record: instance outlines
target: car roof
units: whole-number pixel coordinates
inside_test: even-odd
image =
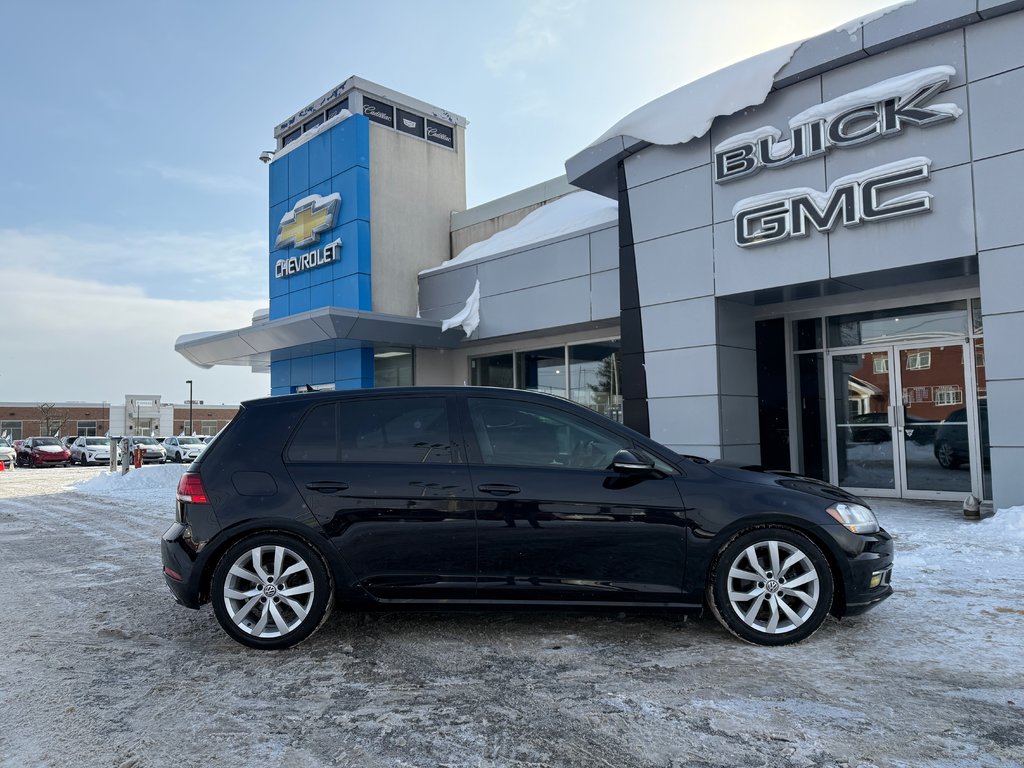
[[[328,390],[272,396],[242,402],[243,407],[263,407],[286,403],[294,404],[297,398],[307,399],[312,402],[320,400],[349,399],[386,396],[448,396],[452,395],[467,396],[483,396],[509,398],[549,403],[571,404],[569,400],[549,394],[518,389],[495,387],[469,386],[412,386],[408,387],[385,387],[345,390]]]

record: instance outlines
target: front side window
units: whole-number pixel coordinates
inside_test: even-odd
[[[554,408],[533,403],[511,402],[488,398],[469,398],[472,426],[485,464],[520,466],[547,466],[583,469],[605,469],[609,467],[616,452],[629,446],[629,440],[575,416]]]

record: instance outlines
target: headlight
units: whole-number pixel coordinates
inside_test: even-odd
[[[826,508],[827,513],[838,522],[854,533],[863,534],[877,533],[880,529],[876,517],[872,510],[863,505],[850,503],[838,503]]]

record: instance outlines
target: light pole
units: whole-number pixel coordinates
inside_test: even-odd
[[[185,380],[189,387],[189,397],[188,401],[189,407],[189,430],[190,434],[194,434],[193,411],[193,380]]]

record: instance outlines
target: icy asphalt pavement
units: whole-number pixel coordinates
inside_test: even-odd
[[[175,467],[141,469],[135,490],[67,488],[102,471],[75,467],[0,473],[0,581],[5,609],[0,634],[0,766],[323,766],[673,766],[1019,766],[1024,757],[1024,517],[965,524],[956,505],[875,501],[882,524],[897,536],[896,596],[862,617],[827,623],[809,642],[769,650],[738,643],[710,618],[688,621],[669,615],[465,613],[334,615],[313,639],[284,653],[259,653],[235,644],[220,631],[208,606],[198,613],[177,607],[161,581],[158,539],[173,517],[173,494],[156,474],[181,471]]]

